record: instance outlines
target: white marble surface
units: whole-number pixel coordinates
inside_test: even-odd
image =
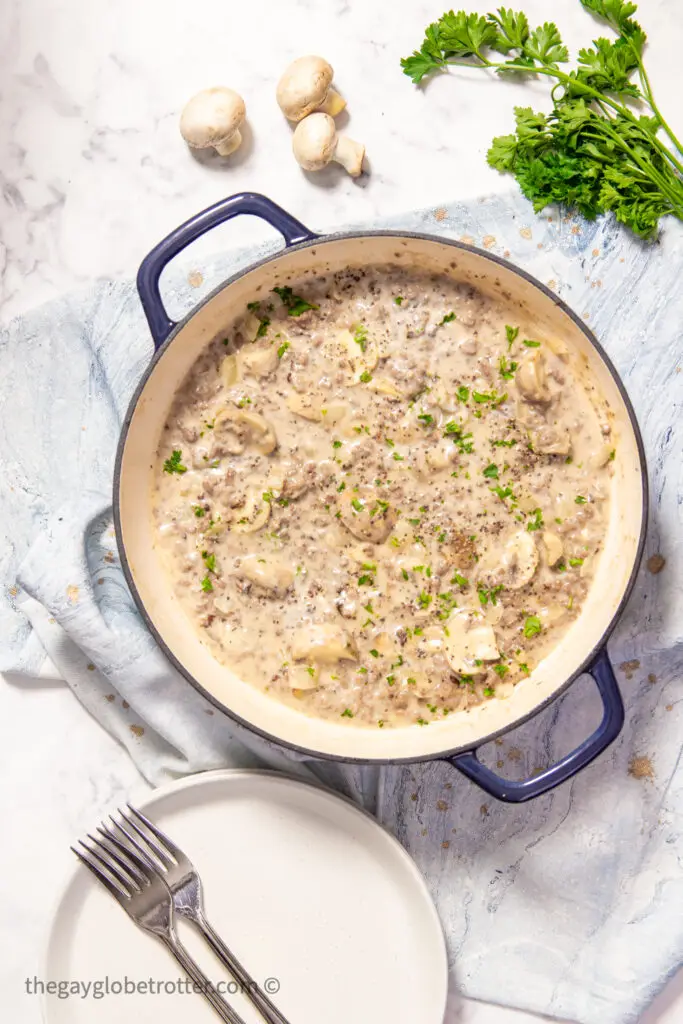
[[[132,275],[146,250],[181,220],[224,195],[243,189],[263,191],[314,228],[340,225],[510,186],[485,166],[484,153],[492,134],[508,128],[511,105],[542,89],[494,86],[481,76],[441,79],[424,92],[414,90],[398,69],[398,58],[419,44],[425,24],[442,11],[441,3],[423,0],[252,0],[248,5],[210,0],[189,5],[167,0],[146,1],[5,0],[0,35],[0,317],[4,321],[58,293],[104,275]],[[37,971],[40,944],[56,883],[69,862],[68,843],[103,812],[142,785],[128,757],[88,717],[69,692],[54,683],[22,689],[9,681],[0,690],[0,809],[11,827],[3,829],[0,892],[0,982],[7,1019],[22,1024],[40,1020],[39,1003],[24,993],[23,980]],[[273,100],[274,81],[288,60],[304,52],[321,52],[337,67],[336,81],[349,102],[348,133],[368,145],[371,175],[355,184],[336,169],[307,179],[289,156],[289,131]],[[186,152],[177,133],[177,112],[194,90],[220,81],[243,92],[251,127],[244,147],[229,163],[199,162]],[[655,88],[676,129],[683,126],[676,85],[683,26],[675,17],[678,0],[648,0],[640,16],[651,36],[650,61]],[[528,1024],[534,1017],[454,999],[451,1018],[462,1024]],[[593,27],[576,0],[554,0],[553,14],[571,44],[583,43]],[[672,1024],[683,1019],[683,980],[679,976],[645,1016],[641,1024]],[[217,248],[264,237],[266,229],[250,222],[221,228],[206,245]],[[548,16],[547,0],[524,0],[523,7],[539,21]],[[471,2],[483,12],[490,5]]]

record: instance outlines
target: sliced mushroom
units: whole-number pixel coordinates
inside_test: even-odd
[[[279,363],[276,346],[266,343],[241,348],[237,354],[237,359],[241,375],[246,376],[264,377],[274,372]]]
[[[601,445],[595,454],[591,455],[590,459],[590,463],[593,468],[598,469],[602,468],[608,464],[614,457],[615,448],[613,443],[606,443]]]
[[[263,528],[269,520],[271,512],[271,505],[260,497],[259,498],[251,497],[243,506],[233,510],[233,520],[230,527],[236,533],[253,533]]]
[[[286,403],[291,412],[307,420],[314,422],[321,422],[323,419],[321,399],[317,396],[312,396],[309,394],[299,394],[294,392],[287,398]]]
[[[229,388],[239,381],[240,377],[237,357],[236,354],[230,354],[223,359],[221,365],[220,372],[223,383],[226,388]]]
[[[213,433],[214,445],[213,456],[225,453],[236,455],[241,454],[250,447],[263,454],[270,454],[277,447],[277,440],[274,429],[266,419],[257,413],[229,406],[216,415]]]
[[[288,667],[287,680],[288,684],[293,690],[308,691],[316,689],[320,686],[320,673],[318,669],[313,666],[296,665]]]
[[[334,340],[334,345],[342,358],[348,361],[351,365],[354,383],[359,383],[362,374],[371,372],[377,366],[379,355],[376,343],[363,328],[359,327],[353,333],[347,329],[340,330]]]
[[[391,400],[399,400],[404,397],[392,381],[385,377],[374,377],[367,385],[369,389],[376,393],[387,397]]]
[[[546,556],[548,564],[551,567],[557,564],[563,556],[564,550],[563,543],[559,536],[549,531],[545,531],[542,536],[544,545],[546,550]]]
[[[572,449],[572,440],[568,429],[554,426],[544,426],[539,429],[531,432],[530,439],[533,451],[538,454],[545,455],[569,455]]]
[[[378,544],[386,539],[393,528],[397,518],[396,510],[388,503],[384,501],[374,489],[362,486],[358,491],[349,490],[345,491],[340,502],[341,522],[356,538]]]
[[[502,586],[506,589],[513,590],[521,589],[529,583],[535,574],[539,561],[539,554],[532,533],[528,531],[518,531],[510,537],[504,548],[501,556],[498,562],[490,568],[484,568],[479,574],[479,582],[487,587]]]
[[[332,624],[311,624],[296,631],[293,636],[291,649],[293,659],[297,661],[305,660],[318,664],[333,664],[342,660],[357,661],[357,656],[350,638],[344,630]]]
[[[522,359],[517,370],[515,380],[518,389],[525,400],[535,404],[547,405],[551,400],[552,396],[547,384],[545,357],[540,349],[535,349]]]
[[[278,559],[260,557],[254,553],[240,558],[240,564],[234,570],[232,575],[248,580],[274,596],[282,596],[291,584],[294,578],[294,573],[290,567]]]
[[[454,671],[473,675],[486,672],[487,668],[482,662],[497,661],[500,657],[493,628],[483,623],[477,615],[463,611],[453,613],[448,620],[448,634],[445,638],[444,647],[448,663]]]

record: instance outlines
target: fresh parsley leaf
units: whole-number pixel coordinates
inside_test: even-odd
[[[434,423],[434,417],[429,414],[421,414],[416,418],[426,427],[431,427]]]
[[[537,348],[542,344],[538,341],[526,339],[523,342],[524,346],[531,348]]]
[[[465,386],[459,386],[456,391],[456,396],[461,403],[465,403],[469,400],[470,390]]]
[[[483,470],[483,476],[489,479],[498,479],[499,475],[499,472],[498,468],[495,464],[491,463]]]
[[[507,381],[513,379],[515,373],[518,368],[518,363],[514,361],[509,361],[502,355],[499,360],[499,368],[500,376]]]
[[[508,351],[510,351],[515,341],[519,334],[520,328],[518,327],[513,327],[507,324],[505,328],[508,347]]]
[[[587,499],[583,496],[578,494],[575,498],[575,503],[581,505],[585,504],[587,503]]]
[[[367,347],[368,332],[366,327],[362,325],[359,325],[354,332],[354,340],[359,346],[363,353],[366,351]]]
[[[526,638],[531,638],[541,632],[542,628],[541,619],[537,616],[533,615],[527,617],[524,626],[523,633]]]
[[[182,452],[179,450],[173,450],[171,456],[164,461],[163,468],[164,471],[170,474],[176,473],[179,474],[183,474],[188,470],[182,463]]]
[[[309,310],[318,310],[319,306],[308,302],[299,296],[293,294],[291,287],[285,287],[277,288],[272,289],[281,299],[287,310],[289,316],[297,317]]]
[[[404,300],[404,296],[396,296],[393,301],[397,306],[401,306]]]
[[[543,529],[544,522],[541,508],[535,508],[531,514],[532,517],[527,524],[527,530],[530,532],[534,532]]]
[[[208,575],[202,579],[200,584],[201,588],[204,593],[209,593],[213,591],[213,585],[211,580]]]
[[[451,322],[452,322],[456,319],[456,315],[454,312],[450,312],[450,313],[444,316],[437,326],[442,326]]]
[[[278,359],[282,359],[285,353],[290,347],[290,342],[286,341],[281,343],[277,350],[277,355]]]
[[[360,382],[364,383],[368,383],[372,381],[372,376],[367,370],[361,373],[359,378]]]

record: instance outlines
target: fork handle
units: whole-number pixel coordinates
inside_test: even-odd
[[[164,935],[158,936],[167,947],[176,960],[193,983],[200,988],[202,994],[218,1014],[221,1019],[228,1024],[246,1024],[243,1019],[223,998],[185,948],[177,939]]]
[[[266,994],[243,967],[229,948],[204,916],[200,914],[192,919],[218,958],[226,967],[240,985],[244,993],[258,1009],[268,1024],[289,1024],[288,1020],[272,1002]]]

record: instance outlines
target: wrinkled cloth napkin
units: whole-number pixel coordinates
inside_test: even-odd
[[[180,678],[155,645],[135,610],[120,569],[111,522],[110,498],[114,454],[122,416],[153,349],[133,283],[104,281],[16,320],[0,334],[0,579],[0,668],[15,681],[50,675],[63,679],[96,720],[122,743],[152,784],[210,768],[264,764],[313,775],[356,799],[398,836],[425,874],[441,915],[449,946],[454,985],[467,996],[589,1024],[632,1023],[680,964],[683,947],[683,773],[680,767],[683,647],[683,532],[681,528],[682,399],[683,237],[678,225],[667,224],[662,244],[643,246],[607,219],[592,225],[562,217],[536,218],[522,197],[508,195],[414,213],[373,225],[438,233],[474,242],[511,259],[557,290],[595,330],[613,359],[634,401],[649,457],[653,507],[646,558],[662,552],[667,564],[656,575],[645,568],[610,646],[627,704],[627,724],[619,740],[600,759],[559,790],[522,807],[497,804],[442,763],[378,769],[308,763],[231,725]],[[582,680],[545,713],[482,752],[484,761],[519,779],[559,758],[591,732],[601,709],[591,683]],[[195,289],[197,266],[176,267],[164,276],[171,315],[182,315],[223,278],[275,248],[274,244],[202,261],[203,284]]]

